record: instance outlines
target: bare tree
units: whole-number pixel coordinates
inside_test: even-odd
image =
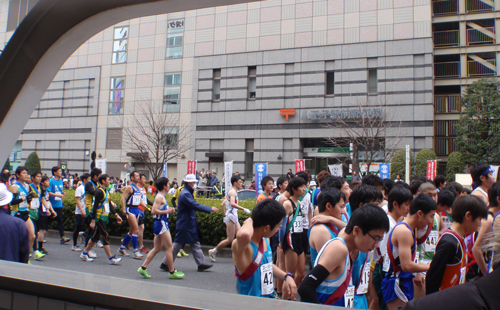
[[[179,113],[163,112],[161,105],[151,101],[145,101],[141,102],[136,102],[136,113],[127,118],[124,118],[122,125],[125,135],[125,147],[132,153],[134,158],[145,164],[149,171],[151,176],[155,182],[162,175],[163,163],[167,163],[171,160],[177,158],[181,158],[186,152],[192,148],[191,141],[191,131],[188,125],[180,120]]]
[[[397,148],[403,137],[401,130],[402,121],[394,121],[396,106],[391,106],[393,112],[388,112],[386,104],[371,104],[367,101],[363,102],[356,99],[356,104],[353,108],[336,111],[329,114],[331,121],[326,126],[335,132],[341,134],[337,137],[331,136],[326,138],[328,143],[339,150],[337,158],[342,164],[347,166],[351,163],[355,172],[360,173],[360,154],[367,166],[367,173],[371,164],[378,161],[389,162]]]

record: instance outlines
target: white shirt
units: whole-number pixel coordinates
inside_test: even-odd
[[[308,216],[309,212],[313,213],[314,212],[312,203],[311,202],[311,192],[309,191],[300,203],[301,210],[303,214],[303,229],[309,229],[309,220]]]
[[[84,186],[82,185],[80,185],[75,191],[75,197],[76,199],[80,199],[80,203],[83,209],[85,210],[86,204],[85,199],[86,195]],[[84,214],[83,214],[78,206],[79,205],[76,205],[75,210],[75,214],[80,215],[86,215]]]
[[[384,238],[383,239],[379,244],[379,251],[374,250],[372,260],[376,262],[378,261],[380,257],[382,257],[387,254],[387,246],[388,240],[390,233],[396,225],[397,223],[388,213],[387,215],[389,220],[390,226],[390,228],[388,232],[384,234]]]
[[[168,195],[174,195],[177,189],[175,188],[170,188],[169,192],[168,190]]]

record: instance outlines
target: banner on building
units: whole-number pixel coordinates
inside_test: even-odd
[[[105,159],[96,159],[95,161],[96,165],[96,169],[97,168],[101,169],[103,175],[107,173],[107,160]]]
[[[375,173],[379,171],[379,164],[377,163],[371,163],[369,168],[369,172],[373,172]],[[360,172],[362,173],[366,173],[368,169],[368,164],[366,163],[361,163],[359,164],[360,168]]]
[[[388,163],[379,163],[379,176],[383,179],[390,179],[390,164]]]
[[[188,161],[187,175],[188,174],[196,174],[196,161]]]
[[[342,164],[338,164],[334,165],[330,165],[328,166],[331,174],[333,176],[343,177],[343,168]]]
[[[262,194],[263,190],[261,184],[262,179],[267,175],[267,163],[258,163],[256,164],[255,165],[255,175],[256,189],[256,193],[257,197],[261,192]]]
[[[167,178],[167,163],[163,163],[162,176],[163,177]]]
[[[427,161],[427,170],[426,175],[427,179],[432,180],[432,181],[435,179],[436,175],[436,167],[437,161],[435,160],[429,160],[431,161]]]
[[[297,173],[301,171],[304,171],[305,169],[305,160],[303,159],[298,159],[300,160],[295,160],[295,173]]]
[[[233,161],[228,161],[230,162],[224,162],[224,180],[225,192],[227,196],[227,194],[231,188],[232,187],[231,180],[233,168]]]
[[[492,174],[494,179],[494,182],[497,182],[497,175],[499,167],[500,166],[492,166],[494,165],[490,166],[490,167],[493,172]]]

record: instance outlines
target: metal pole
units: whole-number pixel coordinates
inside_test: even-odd
[[[408,145],[406,145],[406,164],[405,177],[405,181],[408,185],[410,182],[410,146]]]

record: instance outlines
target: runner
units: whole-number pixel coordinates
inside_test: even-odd
[[[35,231],[35,238],[37,238],[39,231],[39,210],[41,203],[41,191],[40,184],[42,177],[42,172],[36,171],[31,174],[30,194],[32,194],[33,198],[30,203],[29,216],[34,225]],[[32,244],[35,259],[39,260],[45,256],[42,252],[38,250],[37,242],[35,239]]]
[[[231,179],[232,188],[229,191],[227,200],[221,205],[223,213],[225,213],[224,222],[226,224],[226,228],[227,238],[219,243],[216,247],[208,251],[210,259],[214,262],[216,261],[216,255],[219,250],[227,246],[231,245],[240,227],[238,220],[237,210],[241,210],[250,215],[250,210],[242,207],[238,205],[238,198],[237,193],[242,187],[242,181],[240,176],[232,176]]]
[[[157,193],[157,189],[153,186],[153,181],[150,181],[147,190],[150,195],[155,195]]]
[[[284,289],[293,301],[297,293],[297,288],[293,278],[293,274],[286,273],[272,263],[272,255],[269,243],[268,238],[276,234],[286,214],[282,206],[274,200],[270,199],[265,199],[257,204],[253,210],[251,217],[245,221],[242,228],[238,232],[235,240],[232,244],[233,259],[235,267],[235,275],[237,278],[237,293],[244,295],[273,298],[274,293],[273,286],[274,278],[279,278],[284,280]]]
[[[285,270],[285,260],[283,251],[282,247],[282,243],[284,238],[286,228],[287,216],[283,220],[281,227],[276,234],[277,240],[277,257],[276,264],[281,270]],[[288,180],[285,176],[281,176],[276,180],[276,185],[279,190],[278,194],[275,199],[277,201],[281,204],[289,197],[289,193],[285,191],[288,185]],[[280,299],[282,298],[283,280],[277,278],[275,282],[275,292],[276,290],[275,298]]]
[[[39,209],[39,216],[38,225],[39,229],[37,241],[38,243],[38,250],[47,256],[48,252],[43,247],[45,240],[45,236],[47,232],[48,226],[48,216],[55,217],[57,214],[53,209],[50,203],[49,198],[49,191],[47,190],[50,185],[50,181],[48,176],[44,175],[41,179],[41,206]]]
[[[426,295],[464,283],[466,279],[467,259],[467,255],[464,240],[465,235],[477,231],[481,223],[481,218],[487,218],[488,212],[487,208],[483,201],[479,197],[470,195],[458,198],[453,205],[453,223],[450,229],[446,230],[441,236],[437,244],[435,253],[426,276]]]
[[[184,277],[184,273],[181,272],[174,269],[172,253],[173,249],[171,235],[170,235],[168,219],[169,215],[176,211],[174,209],[168,207],[166,196],[170,186],[168,178],[160,177],[156,183],[157,194],[154,200],[152,211],[154,222],[154,247],[148,254],[143,264],[137,271],[139,273],[146,278],[151,278],[147,271],[147,268],[152,259],[161,251],[162,247],[165,247],[166,251],[166,258],[170,279],[180,279]]]
[[[78,245],[78,238],[80,231],[85,231],[84,227],[86,220],[86,196],[84,183],[85,185],[91,177],[89,174],[86,173],[81,176],[82,181],[80,186],[75,190],[75,198],[76,202],[75,213],[75,229],[73,233],[73,244],[72,251],[83,251]]]
[[[48,189],[50,198],[50,202],[53,208],[57,215],[56,218],[58,225],[58,229],[60,237],[60,243],[63,244],[70,241],[70,238],[66,238],[64,235],[64,223],[63,204],[62,200],[65,196],[65,192],[63,190],[64,185],[62,178],[62,169],[55,165],[52,169],[52,173],[53,177],[50,181],[50,185]]]
[[[309,178],[307,173],[303,171],[296,173],[295,177],[300,177],[304,179],[306,186],[306,191],[304,195],[299,198],[300,207],[303,215],[302,226],[302,248],[304,251],[304,255],[299,257],[297,269],[297,274],[305,276],[306,257],[309,253],[308,231],[310,226],[310,222],[313,216],[314,211],[313,206],[311,202],[311,193],[309,187]],[[312,267],[311,261],[309,265]]]
[[[138,220],[139,229],[138,240],[139,252],[148,254],[146,253],[150,252],[144,247],[143,242],[143,238],[145,227],[144,221],[145,217],[145,210],[152,211],[147,205],[151,206],[154,204],[147,198],[147,192],[145,187],[147,182],[145,174],[140,174],[140,181],[138,185],[140,189],[141,193],[142,200],[146,205],[145,207],[143,204],[139,205],[140,212]]]
[[[99,188],[95,192],[94,202],[92,210],[92,219],[89,225],[93,230],[93,235],[87,246],[80,256],[80,258],[88,262],[92,262],[94,260],[89,257],[88,253],[102,236],[103,247],[109,260],[110,264],[114,265],[119,264],[122,258],[116,258],[116,256],[111,254],[109,243],[109,234],[107,228],[109,221],[109,212],[115,215],[118,224],[122,224],[122,218],[116,213],[116,205],[111,201],[109,201],[109,194],[107,190],[110,181],[109,176],[105,174],[101,174],[98,179],[100,184]]]
[[[102,172],[100,168],[93,168],[90,175],[91,177],[89,181],[84,185],[85,193],[86,218],[86,224],[89,225],[92,219],[92,210],[94,202],[95,191],[97,190],[98,186],[98,179]],[[93,234],[93,229],[89,226],[89,227],[85,234],[85,247],[87,246],[89,241]],[[90,250],[88,254],[90,258],[98,258],[94,250]]]
[[[265,199],[270,199],[271,197],[271,192],[273,191],[274,187],[274,180],[273,178],[269,176],[265,176],[261,181],[261,186],[263,190],[263,193],[259,194],[259,195],[257,198],[257,203]]]
[[[33,199],[33,194],[31,193],[31,189],[27,182],[31,182],[31,179],[27,172],[27,168],[23,166],[19,166],[16,170],[16,174],[17,182],[10,187],[10,191],[15,195],[10,204],[11,206],[11,215],[15,216],[25,221],[26,227],[28,231],[29,241],[29,245],[31,246],[35,239],[35,228],[33,222],[30,217],[30,213],[29,211],[31,203]],[[41,259],[44,255],[38,251],[38,258],[35,252],[35,259]]]
[[[481,163],[476,165],[470,170],[470,174],[473,181],[473,186],[474,190],[471,194],[479,197],[488,205],[488,195],[487,193],[489,189],[494,183],[493,172],[489,165],[484,163]]]
[[[414,195],[406,188],[400,185],[395,185],[389,193],[388,200],[388,212],[387,216],[390,224],[389,232],[395,227],[397,223],[407,216],[410,210],[410,205]],[[388,271],[390,266],[390,260],[387,251],[387,241],[390,234],[386,233],[381,243],[373,252],[372,261],[376,263],[373,272],[373,281],[375,292],[378,298],[378,303],[381,310],[386,310],[387,307],[384,301],[382,290],[382,280]],[[399,182],[395,184],[402,184]]]
[[[133,259],[142,259],[143,256],[138,249],[138,236],[139,232],[138,219],[140,216],[140,212],[139,205],[147,207],[142,198],[141,190],[139,189],[138,184],[140,181],[140,175],[137,171],[133,171],[130,175],[131,184],[124,188],[121,200],[121,204],[122,210],[126,210],[126,215],[130,228],[129,232],[125,237],[122,244],[118,250],[119,253],[124,256],[130,256],[125,250],[128,243],[132,240],[134,251]]]
[[[440,216],[443,223],[442,231],[440,233],[444,232],[446,229],[450,228],[453,222],[452,217],[452,206],[455,201],[456,197],[451,191],[446,188],[441,190],[438,194],[438,212]]]
[[[355,251],[366,253],[374,249],[383,238],[384,234],[389,228],[389,222],[385,213],[379,206],[372,204],[367,204],[362,207],[354,211],[350,220],[345,229],[340,232],[337,238],[329,240],[323,247],[319,253],[313,269],[310,273],[302,282],[299,287],[299,293],[301,297],[301,301],[344,307],[353,307],[355,287],[352,282],[352,262],[351,254]]]
[[[437,210],[437,205],[433,199],[426,195],[421,194],[414,198],[410,205],[410,213],[402,222],[398,223],[390,233],[388,239],[387,250],[390,261],[390,268],[382,282],[382,288],[383,296],[389,310],[404,306],[409,301],[413,299],[414,292],[413,279],[413,273],[418,273],[428,271],[429,265],[422,263],[415,263],[416,259],[416,255],[417,241],[415,233],[415,229],[422,229],[429,225],[433,225],[435,211]]]

